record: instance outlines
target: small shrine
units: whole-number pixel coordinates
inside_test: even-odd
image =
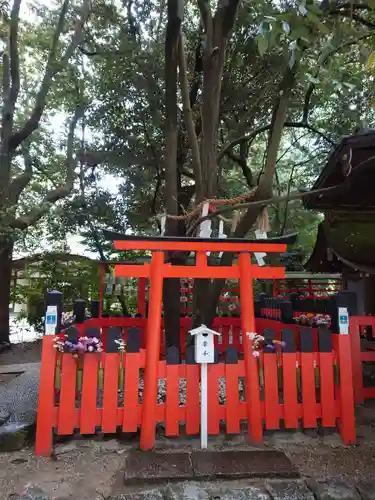
[[[305,265],[305,269],[312,272],[342,273],[344,290],[356,292],[358,299],[359,315],[375,314],[375,211],[375,130],[368,130],[357,134],[344,137],[331,153],[326,165],[311,190],[328,190],[311,196],[305,200],[305,208],[324,212],[324,221],[319,225],[315,247],[309,260]]]

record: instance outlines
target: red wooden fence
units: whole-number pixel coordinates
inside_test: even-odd
[[[87,328],[95,327],[100,329],[104,345],[108,328],[114,326],[121,328],[123,333],[123,338],[126,342],[127,329],[133,326],[139,328],[141,336],[141,347],[145,349],[146,343],[147,318],[140,318],[113,317],[109,318],[93,318],[86,320],[84,324],[75,325],[83,337]],[[215,346],[218,350],[220,355],[224,353],[227,347],[232,346],[236,348],[239,352],[243,353],[243,338],[240,318],[235,318],[215,317],[213,324],[213,329],[221,333],[221,337],[215,337]],[[281,339],[281,330],[287,326],[295,332],[295,342],[298,350],[300,348],[300,344],[298,332],[300,327],[296,324],[292,325],[285,325],[276,319],[262,318],[255,318],[255,328],[256,332],[261,332],[266,328],[271,328],[275,330],[277,334],[277,338]],[[181,357],[185,358],[186,343],[186,339],[191,326],[191,318],[184,317],[180,319],[180,333]],[[165,355],[164,349],[165,345],[163,335],[161,335],[160,353],[162,357]],[[317,328],[313,328],[314,345],[317,350]],[[161,326],[162,334],[164,330],[163,320]]]
[[[319,334],[324,341],[319,346],[320,352],[312,348],[312,333],[310,329],[301,329],[301,346],[304,352],[296,352],[293,343],[294,334],[288,330],[283,332],[283,338],[289,338],[283,353],[263,352],[259,359],[259,378],[248,381],[246,377],[244,361],[238,358],[236,349],[232,346],[226,350],[226,361],[210,365],[208,374],[209,398],[208,430],[210,435],[218,435],[220,423],[225,422],[227,433],[239,433],[241,420],[258,428],[262,437],[262,429],[279,429],[283,421],[284,427],[292,429],[297,428],[301,421],[303,428],[330,427],[338,426],[343,440],[346,444],[355,443],[354,413],[349,336],[333,335],[326,331]],[[43,339],[42,360],[36,443],[36,455],[47,456],[51,454],[53,442],[53,430],[59,435],[71,435],[75,432],[82,434],[94,434],[98,428],[104,433],[113,433],[120,427],[123,432],[135,432],[142,426],[143,402],[139,389],[141,374],[140,370],[145,368],[145,351],[120,353],[116,352],[84,354],[80,363],[69,354],[58,354],[53,346],[53,337],[48,336]],[[186,435],[197,435],[200,428],[199,391],[199,366],[195,364],[174,364],[176,358],[172,356],[172,363],[167,353],[167,361],[158,361],[158,379],[165,388],[165,397],[156,404],[154,425],[164,423],[166,436],[179,436],[180,424],[184,424]],[[259,407],[253,407],[250,416],[247,395],[253,391],[260,403]],[[179,389],[183,386],[184,401],[180,401]],[[60,383],[57,385],[56,374],[60,366]],[[82,370],[82,377],[78,377],[78,370]],[[101,382],[97,372],[103,373]],[[222,393],[219,399],[219,386]]]
[[[354,398],[356,404],[363,404],[364,400],[370,398],[375,398],[375,387],[365,387],[363,377],[363,362],[371,362],[375,363],[375,342],[373,344],[366,342],[364,331],[364,327],[371,327],[374,335],[375,331],[375,318],[370,316],[352,316],[350,319],[350,327],[349,331],[350,335],[353,370],[353,378]],[[375,337],[370,340],[375,341]]]

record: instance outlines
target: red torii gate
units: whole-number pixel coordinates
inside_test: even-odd
[[[252,279],[281,279],[285,277],[285,269],[281,267],[260,266],[251,263],[251,252],[280,253],[285,252],[287,243],[293,242],[295,235],[287,236],[282,238],[262,240],[185,238],[181,237],[149,237],[131,236],[115,232],[105,231],[105,237],[113,241],[116,250],[146,250],[152,252],[151,263],[140,264],[115,264],[115,276],[150,278],[150,290],[146,340],[146,363],[145,367],[143,409],[140,443],[141,449],[146,450],[153,448],[155,440],[155,418],[158,383],[158,368],[160,349],[163,278],[227,278],[240,279],[241,326],[243,332],[254,332],[255,328]],[[262,424],[258,417],[260,412],[260,398],[258,386],[258,366],[256,360],[251,354],[251,341],[244,333],[243,337],[246,374],[246,396],[249,420],[248,432],[252,442],[262,442]],[[213,252],[230,252],[239,254],[238,261],[230,266],[208,266],[206,251]],[[196,252],[195,266],[175,265],[165,262],[166,251]]]

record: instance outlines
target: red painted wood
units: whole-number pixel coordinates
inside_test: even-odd
[[[298,418],[297,381],[297,373],[296,369],[297,357],[295,353],[283,353],[282,356],[283,389],[284,411],[284,424],[286,428],[298,428],[299,419]]]
[[[301,352],[300,356],[301,362],[302,395],[303,419],[303,428],[316,428],[316,421],[317,417],[316,412],[315,374],[314,369],[314,353],[307,353]]]
[[[179,436],[179,365],[170,365],[166,364],[166,392],[165,415],[165,432],[166,436]]]
[[[68,435],[73,434],[74,430],[75,418],[76,383],[77,373],[77,366],[78,360],[74,358],[71,354],[62,354],[62,361],[61,386],[60,395],[60,399],[58,415],[58,423],[57,430],[59,435]]]
[[[338,335],[338,355],[340,379],[340,405],[341,413],[339,422],[340,432],[342,438],[345,444],[354,444],[356,440],[355,418],[354,411],[354,395],[352,379],[352,366],[350,344],[350,337],[347,335]]]
[[[195,435],[199,433],[200,425],[199,380],[199,371],[200,369],[198,365],[186,365],[186,431],[187,435]]]
[[[219,434],[220,409],[219,406],[219,377],[224,375],[223,370],[223,364],[209,364],[208,367],[208,422],[208,435],[215,435]]]
[[[97,396],[98,373],[99,363],[98,355],[94,354],[84,354],[83,371],[82,394],[81,402],[80,423],[80,434],[95,434],[96,420]]]
[[[322,413],[322,425],[325,427],[335,427],[336,425],[335,397],[334,388],[333,352],[327,353],[319,353],[320,386],[320,393]]]
[[[278,386],[277,357],[276,353],[264,353],[263,359],[264,379],[264,397],[265,419],[265,424],[267,429],[280,429],[279,401]]]
[[[252,355],[252,344],[246,333],[251,333],[255,331],[255,325],[253,305],[253,291],[251,278],[253,278],[251,260],[250,254],[244,253],[239,253],[239,265],[241,273],[240,287],[241,303],[241,323],[242,327],[246,376],[246,395],[248,410],[248,429],[249,437],[255,442],[261,442],[263,433],[260,398],[259,381],[258,366],[257,361]]]
[[[239,363],[235,364],[225,364],[226,393],[226,430],[228,434],[240,433],[240,422],[241,416],[239,396]]]
[[[54,336],[43,336],[40,376],[40,382],[38,406],[35,451],[36,456],[50,456],[52,451],[52,431],[54,423],[55,372],[57,354],[54,345]]]
[[[103,356],[104,378],[103,404],[102,421],[102,431],[105,433],[115,433],[117,425],[118,390],[119,371],[120,361],[120,355],[117,353],[105,353]]]
[[[124,409],[122,425],[123,432],[137,432],[138,426],[140,423],[140,412],[141,408],[139,402],[138,396],[139,388],[139,370],[141,366],[141,353],[126,353],[124,356],[125,362],[124,385]]]

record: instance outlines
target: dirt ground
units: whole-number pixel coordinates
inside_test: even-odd
[[[97,438],[71,440],[56,445],[53,457],[49,459],[35,458],[32,447],[17,452],[0,454],[0,496],[2,500],[10,499],[22,491],[27,484],[36,484],[55,499],[100,500],[126,491],[122,482],[125,458],[128,452],[139,445],[137,439],[130,443],[124,443],[114,439]],[[357,420],[358,442],[356,446],[345,447],[337,434],[315,437],[300,433],[277,432],[265,436],[264,448],[284,450],[304,478],[323,479],[342,479],[350,484],[373,479],[375,467],[375,402],[372,403],[358,409]],[[213,449],[249,449],[246,436],[220,436],[212,439],[209,446]],[[183,450],[199,447],[199,439],[165,439],[158,439],[157,447],[160,451]]]
[[[12,344],[10,349],[8,349],[0,353],[0,366],[18,364],[31,363],[35,363],[40,362],[41,358],[42,339],[31,342],[27,342],[16,344]]]

